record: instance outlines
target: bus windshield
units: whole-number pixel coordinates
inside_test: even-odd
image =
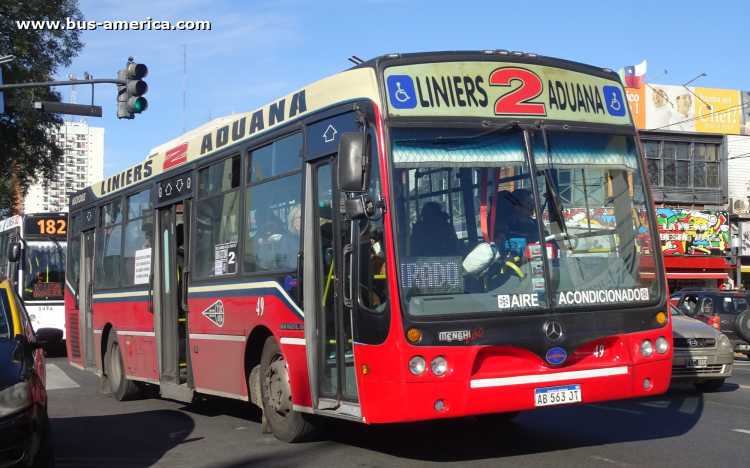
[[[50,241],[27,241],[24,251],[23,268],[24,272],[23,285],[23,300],[27,301],[50,300],[62,300],[65,281],[64,256],[66,249],[66,243],[59,244],[63,251],[62,256],[57,245]]]
[[[536,313],[551,309],[561,312],[572,307],[592,307],[600,310],[607,306],[652,302],[659,294],[646,197],[635,147],[635,137],[600,133],[557,133],[550,131],[525,132],[516,127],[494,131],[461,129],[393,129],[392,150],[394,169],[396,226],[401,295],[408,314],[424,316],[476,313]]]

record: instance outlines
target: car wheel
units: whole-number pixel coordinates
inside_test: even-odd
[[[290,383],[285,359],[275,338],[271,336],[266,340],[261,357],[260,371],[261,397],[264,415],[272,432],[277,439],[287,442],[302,442],[315,439],[322,428],[323,419],[319,416],[298,412],[293,409]]]
[[[750,310],[747,310],[738,316],[735,320],[735,331],[740,338],[749,343],[750,343]]]
[[[486,414],[476,415],[475,418],[479,421],[484,424],[501,424],[512,420],[520,414],[520,411],[516,411],[512,412],[506,412],[502,413]]]
[[[724,385],[725,379],[715,379],[717,380],[712,380],[704,382],[696,383],[694,385],[699,391],[704,392],[714,392],[718,390]]]
[[[43,468],[54,467],[54,447],[52,439],[52,434],[50,422],[48,417],[45,413],[42,425],[40,444],[38,452],[35,454],[32,468],[36,467]]]
[[[112,395],[119,401],[124,401],[137,399],[142,396],[142,386],[135,382],[126,378],[120,346],[114,331],[111,331],[108,338],[107,352],[104,361],[110,388]]]

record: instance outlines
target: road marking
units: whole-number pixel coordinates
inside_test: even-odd
[[[65,374],[60,368],[53,364],[47,364],[46,369],[46,390],[51,390],[71,388],[76,388],[81,386]]]
[[[590,458],[601,461],[607,462],[613,464],[617,466],[621,466],[625,467],[626,466],[630,466],[629,464],[621,462],[619,462],[609,459],[602,457],[594,456],[590,456]]]
[[[750,389],[750,386],[740,385],[738,386],[741,388],[745,388]]]
[[[644,415],[648,413],[633,410],[618,408],[609,407],[591,404],[587,405],[587,406],[606,410],[610,410],[624,412],[634,414]]]
[[[733,431],[737,432],[750,434],[750,430],[738,429],[733,429]]]

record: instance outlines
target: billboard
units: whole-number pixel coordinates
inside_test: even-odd
[[[646,84],[639,89],[626,88],[627,97],[636,125],[640,129],[739,135],[750,135],[750,92],[746,91],[650,84]]]
[[[727,212],[722,211],[691,210],[687,209],[656,208],[658,228],[663,255],[689,255],[722,256],[729,255],[729,225]]]

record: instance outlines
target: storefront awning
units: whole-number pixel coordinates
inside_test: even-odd
[[[725,273],[719,273],[697,272],[666,272],[667,279],[727,279],[730,277]]]

